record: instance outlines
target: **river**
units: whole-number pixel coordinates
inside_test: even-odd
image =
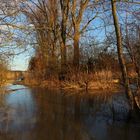
[[[140,140],[140,122],[128,122],[127,118],[128,114],[128,107],[125,101],[126,100],[122,100],[123,96],[118,93],[111,95],[108,93],[100,93],[92,94],[81,92],[73,92],[71,91],[67,92],[54,90],[50,90],[39,88],[30,88],[20,85],[11,85],[6,87],[13,92],[6,94],[0,94],[0,140]]]

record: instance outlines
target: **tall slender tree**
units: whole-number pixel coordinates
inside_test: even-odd
[[[137,99],[137,97],[136,99],[134,95],[133,97],[133,94],[131,90],[129,81],[128,74],[126,67],[126,63],[123,55],[123,51],[122,40],[121,32],[119,24],[119,22],[117,14],[116,0],[111,0],[112,13],[114,22],[114,26],[116,34],[117,43],[117,47],[119,62],[121,69],[123,81],[125,89],[126,96],[127,96],[130,101],[131,108],[133,111],[135,103],[138,106],[136,107],[140,107],[138,102]]]
[[[61,19],[62,17],[61,22],[61,37],[60,41],[61,49],[61,68],[62,72],[65,71],[66,67],[67,55],[67,50],[66,46],[67,32],[66,34],[67,30],[68,18],[69,14],[70,2],[69,0],[60,0],[61,14]]]

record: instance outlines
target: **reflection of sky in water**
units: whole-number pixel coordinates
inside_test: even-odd
[[[30,129],[35,121],[35,103],[33,99],[32,95],[29,89],[25,89],[23,90],[18,90],[7,95],[6,100],[6,104],[10,107],[9,111],[11,123],[10,124],[11,130],[14,130],[14,128],[19,130],[24,128],[24,129],[28,129],[28,126]],[[12,86],[10,86],[9,89],[16,89],[25,88],[24,86],[16,85]]]
[[[7,90],[20,89],[27,88],[25,86],[21,85],[9,85],[5,88],[7,88]],[[28,90],[29,90],[29,89],[28,88]],[[16,93],[16,92],[15,91],[15,93]]]

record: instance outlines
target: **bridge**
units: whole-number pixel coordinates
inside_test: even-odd
[[[23,80],[27,72],[25,71],[8,71],[6,74],[6,79],[9,80],[17,80],[22,78]]]

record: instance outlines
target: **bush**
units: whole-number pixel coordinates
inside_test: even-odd
[[[0,86],[2,86],[6,81],[7,65],[6,60],[5,60],[1,58],[0,59]]]

